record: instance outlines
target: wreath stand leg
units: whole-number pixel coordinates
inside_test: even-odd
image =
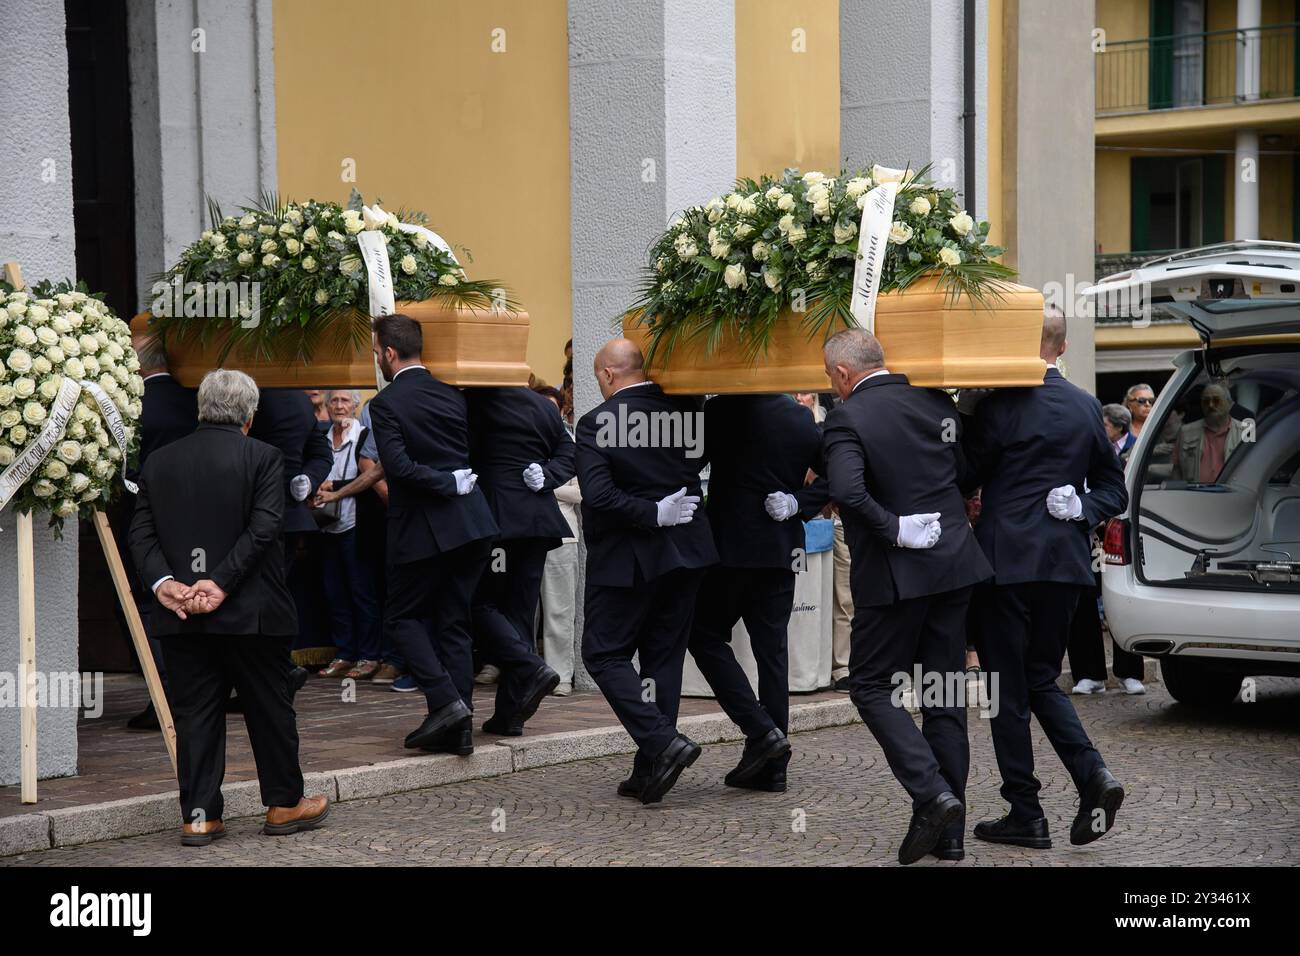
[[[117,544],[106,514],[96,510],[94,517],[95,527],[128,628],[133,645],[144,675],[150,699],[157,715],[164,737],[165,743],[175,774],[177,767],[175,726],[147,637],[135,603]]]
[[[21,734],[20,773],[21,804],[35,804],[37,800],[37,715],[35,695],[36,657],[35,575],[32,513],[18,512],[17,517],[17,555],[18,577],[20,716]]]

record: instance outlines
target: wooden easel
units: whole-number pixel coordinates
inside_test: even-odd
[[[19,622],[19,671],[21,746],[20,765],[20,799],[23,804],[35,804],[37,800],[37,715],[34,676],[36,672],[36,619],[33,521],[31,512],[16,512]],[[123,563],[106,515],[97,510],[94,520],[96,529],[146,682],[150,696],[161,726],[174,773],[176,769],[176,738],[174,725],[148,641],[131,592]],[[26,287],[18,263],[9,262],[4,265],[5,280],[17,291]]]

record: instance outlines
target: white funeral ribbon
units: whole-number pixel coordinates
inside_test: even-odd
[[[88,391],[95,399],[122,454],[120,466],[124,486],[133,494],[138,493],[138,486],[126,478],[127,445],[124,421],[112,400],[97,384],[87,381],[81,382],[65,377],[53,402],[45,422],[35,440],[29,443],[10,465],[0,475],[0,509],[4,508],[49,456],[63,437],[82,390]]]
[[[379,206],[363,206],[362,213],[363,223],[367,227],[357,234],[359,249],[367,271],[369,298],[369,313],[372,318],[394,314],[395,302],[390,261],[382,227],[388,221],[389,215]],[[460,265],[450,246],[437,234],[423,226],[398,221],[394,224],[398,230],[410,234],[423,236],[426,241],[447,254],[455,262]],[[381,391],[387,384],[383,378],[376,362],[376,384]]]
[[[874,332],[874,313],[893,216],[895,200],[902,181],[881,182],[866,194],[859,231],[858,256],[855,267],[850,311],[860,327]],[[873,175],[883,174],[902,178],[904,171],[875,167]]]

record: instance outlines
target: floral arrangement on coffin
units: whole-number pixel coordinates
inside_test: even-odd
[[[129,327],[97,296],[89,295],[84,286],[45,281],[24,292],[0,281],[0,493],[7,493],[20,475],[15,468],[32,470],[10,499],[20,512],[50,512],[50,525],[61,529],[63,520],[81,513],[86,518],[113,498],[121,482],[115,479],[138,448],[136,429],[144,387]],[[104,417],[103,399],[110,400],[121,425],[122,448]],[[46,434],[46,428],[65,414],[66,424]]]
[[[219,205],[209,199],[210,228],[180,254],[178,263],[157,278],[155,294],[171,284],[185,288],[235,283],[241,294],[237,307],[214,316],[197,306],[166,308],[168,294],[156,299],[150,329],[164,338],[207,343],[221,336],[223,361],[232,349],[248,356],[288,362],[308,362],[323,336],[331,338],[330,347],[368,348],[370,329],[368,277],[357,235],[378,230],[387,246],[394,297],[396,301],[440,299],[450,305],[516,311],[516,305],[497,281],[469,279],[451,249],[426,229],[424,213],[405,211],[395,214],[364,205],[360,194],[354,189],[346,207],[333,202],[283,202],[267,193],[256,206],[240,207],[240,216],[224,215]]]
[[[878,292],[902,291],[924,275],[937,275],[942,288],[954,298],[964,294],[982,305],[1017,273],[994,260],[1005,250],[988,243],[989,223],[975,221],[962,206],[954,191],[926,180],[927,167],[912,174],[873,166],[870,171],[834,175],[788,169],[778,178],[740,179],[732,192],[686,210],[651,247],[649,266],[635,305],[627,312],[649,328],[651,360],[660,349],[665,361],[676,344],[704,335],[709,352],[731,330],[752,360],[765,352],[780,313],[788,308],[804,314],[801,324],[811,338],[856,324],[850,311],[862,213],[869,191],[883,182],[899,182]]]

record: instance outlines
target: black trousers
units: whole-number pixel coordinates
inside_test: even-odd
[[[795,572],[787,569],[714,567],[708,570],[699,591],[689,645],[689,651],[726,714],[750,738],[761,737],[775,727],[788,731],[789,698],[788,627],[794,600]],[[748,632],[758,672],[758,693],[757,698],[744,671],[736,659],[730,643],[733,626],[742,619]]]
[[[428,558],[389,566],[387,577],[387,596],[385,606],[385,633],[406,660],[407,668],[425,696],[430,713],[459,699],[472,709],[473,668],[471,630],[471,600],[489,556],[490,539],[482,539]],[[431,618],[432,629],[424,623]]]
[[[632,587],[616,587],[587,584],[584,599],[583,662],[626,730],[638,745],[641,764],[659,754],[675,737],[681,690],[682,672],[697,595],[704,573],[704,569],[677,569],[649,581],[638,580]],[[631,664],[634,654],[639,655],[639,671]]]
[[[222,819],[224,808],[221,788],[225,766],[226,721],[225,706],[232,688],[238,692],[257,770],[264,806],[293,807],[303,797],[303,779],[299,764],[296,719],[288,688],[288,677],[291,666],[287,640],[281,637],[213,635],[168,636],[161,638],[169,676],[168,698],[177,732],[177,764],[183,823]]]
[[[1104,638],[1097,606],[1098,588],[1083,588],[1071,626],[1067,652],[1073,678],[1077,681],[1086,678],[1105,682],[1107,675]],[[1143,679],[1144,673],[1142,656],[1122,650],[1112,638],[1112,665],[1115,677],[1119,679],[1130,678]]]
[[[983,602],[984,618],[978,651],[983,670],[998,679],[997,710],[989,723],[1002,782],[1001,795],[1011,806],[1012,816],[1021,821],[1044,816],[1038,797],[1041,786],[1035,775],[1029,715],[1035,716],[1078,789],[1105,763],[1088,737],[1069,698],[1057,684],[1073,616],[1084,588],[1078,585],[1044,582],[991,586]]]
[[[546,662],[535,652],[534,625],[547,553],[553,543],[552,539],[526,538],[496,541],[487,566],[481,577],[473,599],[472,618],[474,635],[481,658],[502,670],[497,685],[495,706],[497,713],[508,716],[522,705],[521,692],[522,684]]]
[[[851,698],[882,750],[893,773],[911,797],[915,808],[948,790],[964,803],[969,766],[966,703],[945,691],[964,679],[966,614],[972,590],[968,587],[882,606],[856,606],[852,624],[849,672]],[[945,692],[936,700],[925,692],[925,686],[914,688],[923,715],[920,729],[900,701],[901,674],[911,676],[918,663],[925,678],[941,682]],[[964,824],[956,824],[947,835],[960,837]]]

